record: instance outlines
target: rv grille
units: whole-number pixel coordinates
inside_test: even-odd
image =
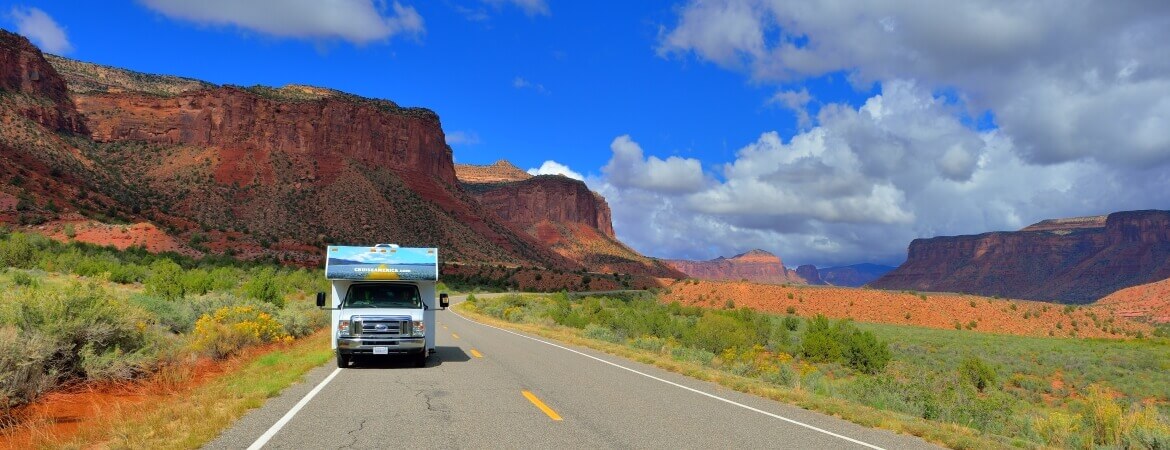
[[[410,335],[411,318],[407,316],[367,316],[356,319],[359,325],[358,334],[362,336],[373,337],[393,337]]]

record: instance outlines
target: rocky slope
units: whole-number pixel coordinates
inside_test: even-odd
[[[1088,303],[1121,289],[1170,277],[1170,211],[1148,210],[1112,213],[1105,218],[1082,218],[1041,222],[1016,232],[996,232],[977,235],[917,239],[910,244],[907,262],[869,285],[876,288],[958,292],[1073,303]]]
[[[0,100],[0,174],[5,176],[0,191],[0,220],[25,223],[81,219],[150,222],[204,250],[222,248],[312,262],[325,242],[395,242],[405,245],[441,246],[444,260],[576,269],[581,267],[500,221],[459,187],[438,116],[426,109],[401,107],[389,101],[363,98],[327,89],[299,86],[279,88],[217,86],[195,80],[142,74],[54,57],[50,62],[24,38],[7,32],[0,36],[4,96]]]
[[[566,258],[580,263],[594,271],[626,273],[659,277],[677,278],[683,275],[658,261],[644,256],[626,246],[616,239],[612,225],[610,209],[604,198],[589,189],[583,182],[558,175],[531,176],[504,160],[488,166],[456,165],[456,172],[462,187],[481,204],[510,226],[527,234]]]
[[[720,281],[736,281],[745,280],[754,282],[775,284],[792,283],[806,284],[806,281],[795,272],[786,268],[778,256],[763,250],[756,249],[730,258],[719,257],[708,261],[676,260],[667,260],[666,263],[693,278]]]
[[[1103,298],[1094,304],[1094,306],[1114,311],[1118,316],[1155,323],[1170,323],[1170,278],[1160,281],[1131,287],[1115,292]]]

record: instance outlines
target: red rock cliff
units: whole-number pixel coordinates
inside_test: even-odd
[[[542,221],[579,223],[595,228],[610,238],[615,238],[609,206],[603,196],[589,190],[583,182],[560,176],[544,176],[534,177],[505,160],[501,160],[486,166],[458,164],[455,168],[458,179],[480,202],[497,213],[500,217],[521,228],[530,227]]]
[[[93,139],[100,142],[133,140],[168,145],[190,145],[221,148],[229,152],[263,155],[280,152],[304,157],[316,162],[317,173],[303,174],[307,178],[318,178],[329,181],[337,175],[343,160],[353,160],[368,166],[386,168],[403,175],[429,178],[450,186],[456,183],[450,148],[446,144],[438,116],[426,110],[398,108],[387,102],[354,100],[350,98],[327,96],[310,100],[292,101],[268,97],[235,87],[218,87],[187,92],[171,97],[132,93],[112,94],[81,94],[76,96],[77,107],[87,117]],[[216,177],[221,183],[249,182],[258,175],[263,183],[273,181],[269,174],[255,171],[247,162],[226,158],[231,165],[216,167]]]
[[[784,283],[805,283],[805,280],[794,272],[787,269],[779,257],[771,253],[757,249],[729,258],[720,257],[709,261],[675,260],[667,260],[666,263],[691,277],[706,280],[721,280],[738,281],[744,279],[755,282],[779,284]]]
[[[978,235],[916,239],[910,244],[907,261],[899,267],[871,284],[875,288],[957,292],[1076,303],[1088,303],[1123,288],[1170,277],[1170,211],[1152,211],[1113,212],[1098,226],[1091,226],[1089,220],[1070,221],[1067,228],[1058,227],[1059,221],[1045,221],[1024,229],[1040,231],[996,232]]]
[[[66,84],[53,67],[42,56],[41,52],[24,37],[4,30],[0,30],[0,88],[5,91],[24,94],[34,98],[29,101],[17,101],[16,108],[20,114],[52,130],[78,132],[84,132],[85,130],[69,96]]]

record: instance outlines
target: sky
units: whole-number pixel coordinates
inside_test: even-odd
[[[557,173],[581,179],[609,200],[617,237],[645,255],[667,258],[710,259],[760,248],[780,255],[787,265],[900,264],[912,239],[1018,229],[1044,219],[1170,207],[1170,45],[1170,3],[1162,0],[972,0],[952,3],[927,0],[691,0],[687,1],[433,0],[200,0],[0,2],[0,27],[24,34],[48,53],[145,72],[187,76],[219,84],[280,86],[292,83],[322,86],[437,111],[457,163],[488,164],[503,158],[533,173]]]

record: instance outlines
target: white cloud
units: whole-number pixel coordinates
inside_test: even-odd
[[[627,135],[623,135],[614,139],[611,144],[612,158],[602,170],[608,181],[619,187],[633,187],[652,191],[669,193],[694,192],[702,188],[708,182],[703,174],[700,162],[695,159],[688,159],[672,156],[664,160],[654,156],[644,158],[642,148]]]
[[[17,32],[27,37],[41,48],[45,52],[56,54],[65,54],[71,52],[73,48],[68,39],[64,28],[57,24],[55,20],[42,10],[34,7],[25,8],[16,6],[10,10],[10,14],[16,25]]]
[[[471,131],[461,131],[457,130],[445,134],[447,145],[476,145],[481,142],[478,133]]]
[[[524,11],[527,16],[536,16],[540,15],[547,16],[552,14],[545,0],[483,0],[483,2],[494,6],[498,8],[508,4],[514,5]]]
[[[532,82],[520,76],[517,76],[513,79],[512,86],[517,89],[531,89],[538,93],[546,95],[551,92],[542,84]]]
[[[363,44],[387,39],[398,35],[419,36],[425,33],[424,20],[413,7],[403,5],[396,1],[389,4],[391,11],[384,11],[385,2],[375,2],[371,0],[251,0],[247,1],[225,0],[139,0],[148,7],[172,18],[203,24],[220,25],[231,25],[278,37],[307,38],[313,39],[338,38],[357,44]]]
[[[535,176],[540,175],[562,175],[577,180],[584,180],[584,177],[579,173],[572,170],[567,166],[552,160],[547,160],[538,168],[531,168],[527,170],[527,173]]]
[[[1038,165],[1021,156],[1013,141],[1000,130],[976,131],[963,124],[951,110],[955,107],[912,81],[890,81],[861,107],[826,104],[817,118],[818,125],[785,141],[777,133],[768,131],[738,151],[734,162],[711,170],[722,170],[721,182],[708,179],[689,190],[671,190],[647,182],[650,170],[642,149],[627,136],[618,137],[611,146],[613,157],[601,176],[588,179],[589,185],[607,197],[619,237],[636,249],[652,256],[708,259],[717,255],[732,255],[754,247],[776,249],[787,262],[829,265],[863,262],[896,263],[903,259],[909,242],[915,238],[1017,229],[1042,219],[1104,213],[1170,203],[1170,172],[1154,168],[1135,170],[1084,160]]]
[[[880,0],[843,5],[839,2],[795,2],[780,0],[693,0],[680,10],[677,24],[661,32],[658,53],[667,57],[692,55],[730,69],[743,71],[759,82],[792,82],[836,72],[845,72],[859,85],[910,78],[931,89],[954,89],[974,116],[989,110],[1002,131],[1013,139],[1015,152],[1028,161],[1044,164],[1090,159],[1114,166],[1135,168],[1170,165],[1170,102],[1170,45],[1170,2],[1138,2],[1038,0],[1011,1],[976,0],[957,3]],[[966,158],[955,152],[947,162],[962,170]]]
[[[812,122],[807,107],[812,98],[806,87],[799,91],[789,90],[779,91],[770,98],[767,103],[773,105],[778,105],[786,108],[792,111],[797,115],[798,123],[802,128],[806,128],[810,126]]]

